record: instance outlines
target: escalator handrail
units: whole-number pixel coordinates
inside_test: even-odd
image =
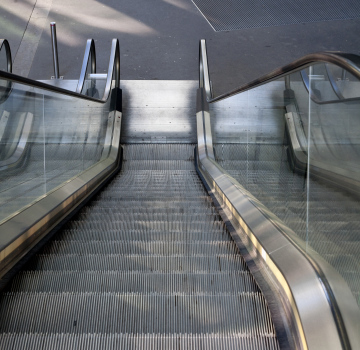
[[[296,60],[289,64],[275,70],[263,76],[235,89],[215,97],[210,96],[208,92],[210,90],[206,90],[207,102],[212,103],[220,101],[243,92],[276,80],[296,71],[302,70],[311,64],[321,62],[334,64],[344,69],[352,74],[360,80],[360,56],[353,54],[338,52],[319,52],[306,55],[301,58]],[[199,59],[200,63],[200,79],[204,79],[204,83],[200,83],[206,86],[210,86],[209,72],[205,72],[204,69],[208,67],[207,63],[206,44],[206,40],[200,40],[200,55]]]
[[[7,70],[7,71],[11,73],[12,71],[12,59],[10,46],[7,40],[5,39],[0,39],[0,50],[4,47],[6,51]]]
[[[199,63],[200,67],[199,72],[199,88],[204,88],[206,94],[207,100],[211,100],[213,96],[212,97],[211,89],[210,78],[208,62],[207,55],[206,43],[204,39],[202,39],[201,41],[200,39],[199,52]]]
[[[83,89],[85,81],[87,68],[89,62],[89,60],[91,65],[90,68],[91,73],[94,74],[96,73],[96,56],[95,43],[93,39],[88,39],[86,44],[84,56],[80,76],[77,87],[75,91],[78,93],[81,93]]]
[[[45,83],[34,80],[11,73],[0,70],[0,79],[4,79],[12,82],[22,84],[56,93],[81,99],[101,103],[105,103],[108,99],[110,95],[112,80],[115,80],[115,86],[119,88],[120,76],[120,52],[119,43],[118,39],[113,39],[111,49],[105,90],[102,98],[100,99],[88,96],[62,88]]]
[[[3,48],[5,49],[6,59],[6,68],[7,72],[12,72],[12,62],[11,49],[9,44],[7,40],[5,39],[0,39],[0,52]],[[3,95],[1,96],[0,97],[0,104],[6,101],[10,95],[12,90],[12,85],[11,81],[8,81],[8,83]]]

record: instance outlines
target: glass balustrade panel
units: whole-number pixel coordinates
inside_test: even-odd
[[[294,123],[299,124],[299,107],[296,102],[296,98],[300,100],[301,107],[307,110],[308,95],[299,71],[291,77],[290,83],[283,78],[250,90],[227,99],[210,105],[210,109],[216,158],[220,165],[226,170],[247,190],[260,201],[303,238],[305,238],[306,228],[306,213],[304,209],[306,204],[306,179],[294,171],[291,164],[288,129],[290,126],[292,132],[300,131],[294,128]]]
[[[104,147],[107,131],[109,134],[109,117],[110,103],[100,104],[18,84],[14,84],[10,96],[0,106],[0,221],[6,219],[42,198],[49,193],[91,167],[107,155],[108,147]]]
[[[336,69],[321,63],[304,69],[279,80],[271,82],[211,105],[210,110],[215,153],[218,163],[246,189],[289,227],[302,241],[302,248],[313,257],[324,259],[340,273],[353,292],[354,296],[359,304],[360,276],[360,164],[360,101],[343,101],[335,94],[328,72]],[[351,78],[354,92],[358,82]],[[309,80],[304,82],[304,71]]]
[[[360,278],[360,101],[345,101],[338,103],[319,104],[316,100],[309,99],[309,108],[307,126],[308,161],[307,184],[307,242],[309,250],[313,249],[337,270],[348,284],[360,307]],[[309,76],[311,89],[318,89],[321,95],[325,95],[325,86],[319,86],[316,75],[313,81],[315,70],[310,69]],[[354,91],[359,89],[360,81],[351,78],[351,84]],[[337,70],[329,65],[328,69],[336,72]],[[344,75],[350,77],[349,73]]]

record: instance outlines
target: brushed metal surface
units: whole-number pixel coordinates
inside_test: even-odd
[[[196,81],[128,81],[121,81],[124,99],[123,108],[124,121],[121,142],[125,144],[128,143],[173,143],[177,142],[194,143],[196,142],[195,98],[197,86]]]
[[[77,87],[78,81],[79,80],[59,79],[54,79],[50,80],[39,80],[39,82],[40,82],[57,87],[62,88],[66,90],[75,92]]]
[[[210,104],[211,120],[214,143],[244,143],[248,142],[259,143],[281,143],[283,139],[285,129],[284,118],[285,107],[284,106],[284,81],[281,80],[269,83],[265,86],[261,86],[249,91],[247,91],[216,103]]]

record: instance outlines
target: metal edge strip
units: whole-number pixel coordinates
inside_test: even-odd
[[[280,349],[287,350],[301,349],[299,337],[290,332],[296,325],[296,321],[293,315],[292,309],[289,307],[288,303],[284,301],[289,299],[278,286],[278,284],[268,266],[264,263],[262,258],[255,246],[246,233],[238,230],[235,223],[229,219],[233,216],[226,207],[222,204],[211,189],[198,166],[199,163],[197,147],[195,147],[194,154],[195,168],[206,190],[212,199],[229,232],[250,270],[265,297],[268,304],[278,340]]]
[[[199,88],[204,88],[205,90],[206,95],[207,99],[208,100],[212,98],[210,79],[208,62],[206,45],[206,41],[204,39],[200,40],[199,51]]]
[[[268,264],[272,260],[268,256],[266,260],[262,251],[262,246],[249,228],[244,222],[238,214],[235,209],[217,184],[216,180],[213,179],[219,176],[212,176],[207,166],[209,160],[207,154],[201,149],[205,149],[205,138],[204,136],[205,132],[202,126],[201,120],[203,116],[201,112],[197,112],[198,138],[198,167],[202,175],[203,179],[205,179],[207,185],[222,207],[226,207],[231,211],[232,215],[239,219],[239,223],[243,230],[247,235],[266,263],[270,270],[276,278],[284,290],[287,297],[290,301],[291,308],[293,312],[297,326],[297,330],[302,344],[301,349],[307,350],[308,348],[298,310],[290,289],[284,278],[279,278],[282,276],[277,269],[274,271],[274,264]],[[222,194],[221,198],[218,194]],[[267,253],[265,257],[266,259]]]

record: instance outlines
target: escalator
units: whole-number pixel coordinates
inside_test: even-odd
[[[345,327],[345,341],[342,326],[352,319],[355,332],[358,326],[357,309],[349,316],[335,293],[330,302],[320,282],[326,282],[334,272],[329,268],[325,279],[301,250],[297,227],[289,225],[298,235],[295,239],[284,226],[290,211],[303,212],[304,208],[289,201],[266,197],[266,193],[281,192],[273,183],[282,188],[285,182],[292,192],[298,193],[305,177],[288,170],[286,147],[282,141],[269,146],[264,140],[263,133],[250,142],[234,142],[233,138],[244,136],[233,126],[231,134],[217,128],[217,124],[226,127],[226,111],[241,104],[241,100],[228,99],[230,105],[215,104],[209,109],[208,101],[212,99],[207,68],[206,50],[201,42],[200,90],[192,83],[176,84],[177,93],[185,100],[197,93],[196,115],[191,116],[177,128],[158,121],[160,135],[148,133],[153,125],[141,127],[129,115],[140,112],[130,88],[139,89],[140,83],[123,82],[124,100],[119,85],[119,49],[116,39],[112,46],[107,76],[96,74],[94,42],[87,41],[80,81],[54,82],[55,86],[18,77],[1,71],[1,78],[12,83],[11,94],[30,88],[34,121],[27,139],[28,155],[21,164],[0,173],[2,200],[0,226],[2,292],[0,302],[0,349],[7,349],[176,349],[321,349],[355,349],[357,337],[351,329]],[[157,93],[153,86],[144,95],[153,103]],[[151,114],[164,114],[165,107],[151,105]],[[171,113],[181,114],[170,105],[167,111],[170,122],[174,121]],[[286,170],[293,177],[299,176],[300,185],[286,178]],[[285,131],[285,120],[280,129],[271,136],[272,140]],[[287,168],[280,173],[282,184],[271,170]],[[313,297],[314,310],[308,309],[306,298]],[[285,222],[278,223],[264,204]],[[271,244],[281,245],[277,249],[268,248],[269,234]],[[275,111],[284,118],[285,108],[282,99],[282,111]],[[334,316],[343,316],[340,328]],[[354,298],[345,286],[344,295]],[[194,129],[197,134],[197,144],[193,140]],[[337,310],[330,308],[334,298]],[[247,209],[239,214],[241,204]],[[180,112],[189,111],[188,104]],[[328,340],[322,336],[329,331]],[[293,264],[286,260],[291,255]]]
[[[265,300],[197,176],[193,163],[193,145],[150,145],[125,145],[122,171],[91,204],[82,210],[44,250],[15,277],[9,290],[2,295],[1,332],[7,334],[5,341],[27,341],[34,347],[47,340],[47,347],[56,348],[55,344],[72,341],[73,348],[91,347],[112,348],[116,344],[122,348],[173,348],[213,346],[218,347],[229,343],[229,348],[243,348],[248,344],[257,344],[257,348],[278,349],[278,344]],[[14,309],[28,309],[25,315]]]

